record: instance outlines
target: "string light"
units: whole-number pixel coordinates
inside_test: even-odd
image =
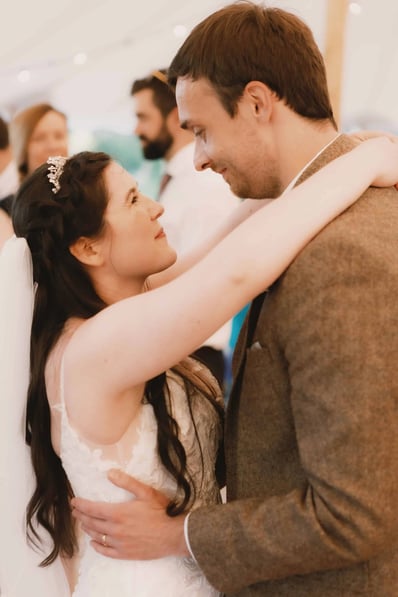
[[[30,81],[31,77],[31,73],[30,71],[26,69],[21,69],[23,70],[20,70],[17,76],[17,80],[21,83],[26,83]]]
[[[349,9],[352,15],[357,15],[361,14],[362,10],[362,7],[359,2],[355,2],[353,1],[349,3]]]
[[[26,65],[4,66],[0,65],[0,80],[5,77],[15,77],[21,83],[27,83],[37,71],[43,72],[50,69],[54,70],[66,67],[72,63],[78,66],[85,66],[90,56],[90,62],[95,62],[99,60],[104,56],[108,56],[113,53],[136,45],[141,39],[141,35],[130,34],[122,39],[95,47],[90,49],[88,53],[82,51],[56,58],[49,61],[48,59],[36,61]],[[174,35],[179,38],[187,37],[188,27],[182,24],[178,24],[171,28]],[[155,36],[159,33],[164,31],[164,27],[160,25],[152,30],[152,35]]]
[[[109,55],[110,53],[119,51],[136,43],[136,39],[130,36],[116,42],[105,44],[91,49],[89,53],[83,52],[77,52],[73,54],[66,55],[57,59],[47,60],[39,60],[23,66],[20,65],[4,67],[0,66],[0,78],[10,76],[15,76],[20,83],[29,81],[33,74],[40,71],[43,72],[50,69],[52,70],[66,67],[72,63],[78,66],[82,66],[86,64],[89,56],[91,61],[99,60],[105,55]]]
[[[173,30],[174,35],[177,37],[184,37],[186,36],[188,31],[186,26],[184,25],[176,25]]]
[[[78,52],[73,58],[73,60],[74,64],[79,66],[84,65],[87,61],[88,57],[86,53],[82,52]]]

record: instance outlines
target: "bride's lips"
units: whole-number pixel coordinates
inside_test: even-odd
[[[155,239],[157,239],[165,237],[166,235],[163,228],[161,228],[155,237]]]

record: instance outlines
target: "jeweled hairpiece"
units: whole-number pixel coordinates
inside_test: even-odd
[[[59,179],[63,172],[64,166],[66,162],[67,158],[60,156],[50,156],[47,160],[47,164],[49,164],[47,178],[48,176],[49,181],[53,186],[52,190],[55,195],[60,190],[60,186]]]

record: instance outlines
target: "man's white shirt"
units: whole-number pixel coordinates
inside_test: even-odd
[[[160,220],[165,230],[170,245],[176,250],[178,255],[182,255],[208,237],[231,212],[236,208],[240,201],[230,190],[228,185],[221,176],[208,169],[201,172],[196,171],[193,164],[194,154],[194,143],[190,143],[177,152],[168,163],[165,170],[171,177],[159,199],[165,210]],[[204,343],[218,350],[223,350],[228,347],[231,331],[231,322],[227,322]]]

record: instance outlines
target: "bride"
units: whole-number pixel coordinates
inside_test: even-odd
[[[207,582],[184,545],[179,546],[179,556],[146,561],[125,561],[104,557],[93,548],[88,537],[81,539],[72,521],[69,500],[74,494],[94,500],[124,501],[130,497],[107,479],[108,470],[117,467],[163,492],[170,517],[201,505],[218,502],[222,475],[217,478],[216,467],[222,439],[222,411],[220,391],[209,372],[193,360],[184,358],[216,329],[274,281],[319,230],[356,200],[370,184],[387,186],[398,179],[398,146],[384,139],[372,139],[331,163],[303,184],[273,202],[245,200],[210,240],[184,259],[178,260],[159,221],[163,207],[141,194],[134,179],[106,154],[84,152],[69,158],[51,158],[22,184],[15,201],[13,220],[16,236],[6,243],[0,258],[1,293],[0,298],[1,335],[0,360],[2,387],[1,420],[0,583],[2,597],[63,597],[71,593],[76,597],[132,597],[214,597],[219,594]],[[29,479],[30,463],[21,428],[26,392],[26,433],[35,477]],[[27,512],[27,545],[22,526],[25,499],[29,501]],[[103,535],[100,542],[111,547],[112,538]],[[322,202],[318,200],[318,190],[327,189]],[[184,517],[174,517],[179,532]]]

